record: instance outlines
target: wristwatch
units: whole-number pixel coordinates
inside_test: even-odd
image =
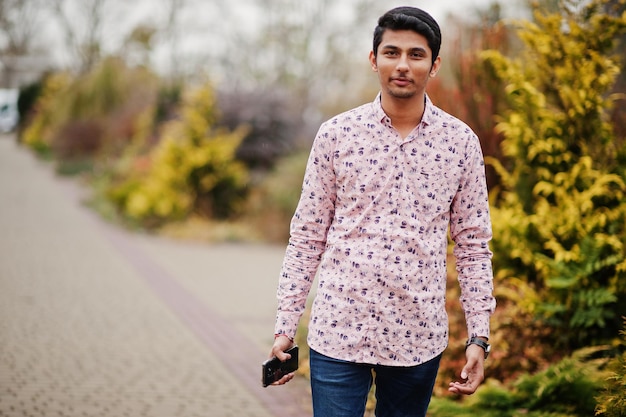
[[[479,346],[484,349],[485,353],[485,359],[487,358],[491,350],[491,345],[482,339],[477,337],[471,337],[466,343],[466,350],[469,345],[474,344]]]

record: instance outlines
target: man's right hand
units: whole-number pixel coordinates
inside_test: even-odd
[[[290,354],[284,352],[294,345],[294,342],[286,336],[280,335],[276,337],[270,353],[269,358],[277,357],[281,362],[284,362],[292,357]],[[295,373],[290,373],[285,375],[279,380],[270,385],[283,385],[288,382],[294,377]]]

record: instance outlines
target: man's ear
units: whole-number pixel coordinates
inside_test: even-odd
[[[430,77],[435,77],[437,74],[441,66],[441,58],[442,57],[438,56],[433,64],[431,68],[430,75]]]
[[[378,68],[377,67],[377,62],[376,57],[373,51],[370,51],[369,58],[370,63],[373,71],[376,72],[377,72]]]

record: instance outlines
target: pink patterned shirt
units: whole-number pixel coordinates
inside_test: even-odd
[[[453,240],[463,307],[470,336],[489,336],[489,319],[495,308],[490,250],[491,228],[483,158],[478,138],[467,125],[433,105],[427,96],[423,120],[406,139],[401,138],[382,109],[379,96],[375,101],[343,113],[322,124],[313,144],[304,179],[301,197],[291,224],[291,235],[284,260],[277,292],[279,302],[275,333],[294,336],[316,273],[319,280],[308,329],[308,345],[326,356],[348,361],[395,366],[413,366],[434,358],[446,348],[448,341],[448,320],[445,308],[448,229]]]

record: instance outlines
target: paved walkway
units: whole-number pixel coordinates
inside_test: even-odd
[[[81,204],[75,183],[55,177],[51,166],[36,159],[9,136],[0,136],[0,416],[212,417],[302,417],[311,415],[308,385],[302,378],[282,387],[261,388],[260,365],[267,355],[272,339],[276,281],[284,248],[243,245],[210,245],[176,242],[144,235],[130,234],[105,223]]]

